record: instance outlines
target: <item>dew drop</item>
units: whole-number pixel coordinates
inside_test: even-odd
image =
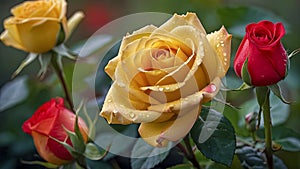
[[[121,82],[117,84],[120,86],[118,87],[124,88],[125,86],[125,84]]]
[[[148,114],[145,116],[148,118],[151,116]]]
[[[224,51],[223,56],[227,56],[227,52],[226,54]],[[227,61],[227,58],[223,59],[226,61]]]
[[[113,101],[110,99],[108,99],[107,102],[110,103]]]
[[[224,44],[222,42],[221,46],[224,47]]]
[[[130,118],[134,118],[135,116],[135,114],[134,113],[130,113],[129,116]]]
[[[162,92],[163,90],[164,92],[164,88],[160,87],[157,89]]]

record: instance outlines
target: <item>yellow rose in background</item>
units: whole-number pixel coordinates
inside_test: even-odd
[[[100,115],[104,117],[109,123],[116,124],[121,124],[140,123],[139,132],[142,138],[151,145],[159,147],[165,146],[168,141],[177,141],[184,137],[191,129],[201,110],[201,104],[211,100],[217,93],[220,87],[221,79],[226,73],[229,67],[230,59],[231,37],[223,26],[219,31],[207,35],[206,32],[195,13],[188,13],[185,15],[175,15],[165,23],[159,27],[151,25],[142,28],[123,38],[118,55],[108,63],[105,69],[106,73],[112,78],[113,83],[107,95],[102,109]]]
[[[11,9],[12,16],[8,18],[4,21],[4,25],[5,31],[1,35],[1,39],[6,45],[11,46],[23,50],[27,52],[38,53],[44,53],[50,50],[56,46],[58,36],[62,27],[67,34],[66,10],[67,3],[63,0],[39,0],[37,1],[27,1],[20,4]]]

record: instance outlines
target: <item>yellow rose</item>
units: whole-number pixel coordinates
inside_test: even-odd
[[[165,23],[159,27],[151,25],[142,28],[123,38],[118,55],[108,63],[105,69],[106,73],[112,78],[113,83],[107,95],[100,115],[104,117],[109,123],[116,124],[121,124],[140,123],[139,132],[142,138],[151,145],[159,147],[165,146],[168,141],[177,141],[184,137],[190,130],[197,118],[201,110],[201,104],[210,100],[216,95],[219,90],[221,79],[226,73],[229,67],[230,59],[231,37],[223,26],[219,31],[207,35],[205,30],[195,13],[188,13],[185,15],[175,15]]]
[[[1,39],[6,45],[15,47],[15,48],[23,50],[27,52],[38,53],[43,53],[48,51],[52,49],[57,43],[57,39],[61,29],[61,24],[65,32],[67,32],[67,28],[66,17],[66,4],[65,0],[40,0],[36,1],[27,1],[20,4],[11,9],[12,16],[8,18],[4,21],[4,25],[5,31],[1,35]]]

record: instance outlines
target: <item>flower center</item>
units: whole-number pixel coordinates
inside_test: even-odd
[[[157,49],[159,50],[154,50],[152,54],[152,57],[158,61],[160,61],[170,58],[170,54],[167,50],[163,49]]]

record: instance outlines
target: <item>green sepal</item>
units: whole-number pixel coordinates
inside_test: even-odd
[[[49,169],[53,169],[58,168],[58,166],[54,164],[48,162],[38,161],[27,161],[21,160],[21,163],[25,164],[34,165],[39,165],[45,167]]]
[[[60,30],[57,36],[56,46],[60,45],[61,44],[65,41],[66,35],[63,24],[61,22],[60,24]]]
[[[255,88],[253,86],[249,85],[245,82],[242,84],[241,85],[241,86],[235,89],[230,90],[232,91],[241,91],[250,89]]]
[[[17,69],[13,74],[11,78],[12,79],[16,77],[23,69],[24,68],[34,61],[39,55],[40,54],[33,53],[29,53],[28,55],[22,62]]]
[[[60,45],[53,48],[52,50],[57,53],[57,54],[68,58],[72,60],[76,60],[77,58],[77,56],[74,52],[70,51],[71,50],[64,45],[66,44],[60,44]]]
[[[98,118],[94,118],[94,120],[92,120],[87,111],[86,107],[84,105],[83,110],[83,112],[85,116],[88,123],[89,132],[88,135],[89,139],[94,140],[96,135],[96,124],[98,120]]]
[[[268,86],[268,87],[274,94],[275,95],[284,103],[286,104],[290,104],[292,102],[287,101],[287,100],[284,96],[282,91],[279,85],[277,84],[273,84],[275,85]]]
[[[288,59],[289,59],[294,56],[298,54],[300,52],[300,48],[299,48],[295,50],[288,55]]]
[[[287,57],[286,66],[285,78],[287,76],[290,69],[290,61]],[[300,50],[300,49],[299,48],[299,50]]]
[[[84,142],[80,140],[80,139],[76,133],[71,131],[67,129],[63,126],[64,129],[68,135],[72,143],[73,147],[74,150],[80,154],[82,154],[84,152],[85,146]]]
[[[242,67],[242,70],[241,75],[242,79],[246,84],[251,86],[251,78],[248,71],[248,59],[247,57]]]
[[[65,141],[61,141],[51,136],[48,137],[59,143],[63,145],[65,149],[66,148],[72,156],[73,157],[75,158],[80,157],[80,153],[77,152],[73,147],[66,143],[66,139]]]
[[[91,143],[87,143],[85,150],[83,154],[85,157],[91,160],[100,160],[104,158],[107,155],[109,148],[108,146],[108,150],[106,150],[100,151],[96,144],[89,142]]]
[[[264,105],[268,95],[269,95],[269,91],[268,87],[256,87],[256,95],[259,106],[262,107]]]
[[[51,60],[52,54],[49,52],[38,56],[38,59],[41,67],[38,73],[38,77],[42,79],[44,78],[42,77],[44,77],[46,73]]]

